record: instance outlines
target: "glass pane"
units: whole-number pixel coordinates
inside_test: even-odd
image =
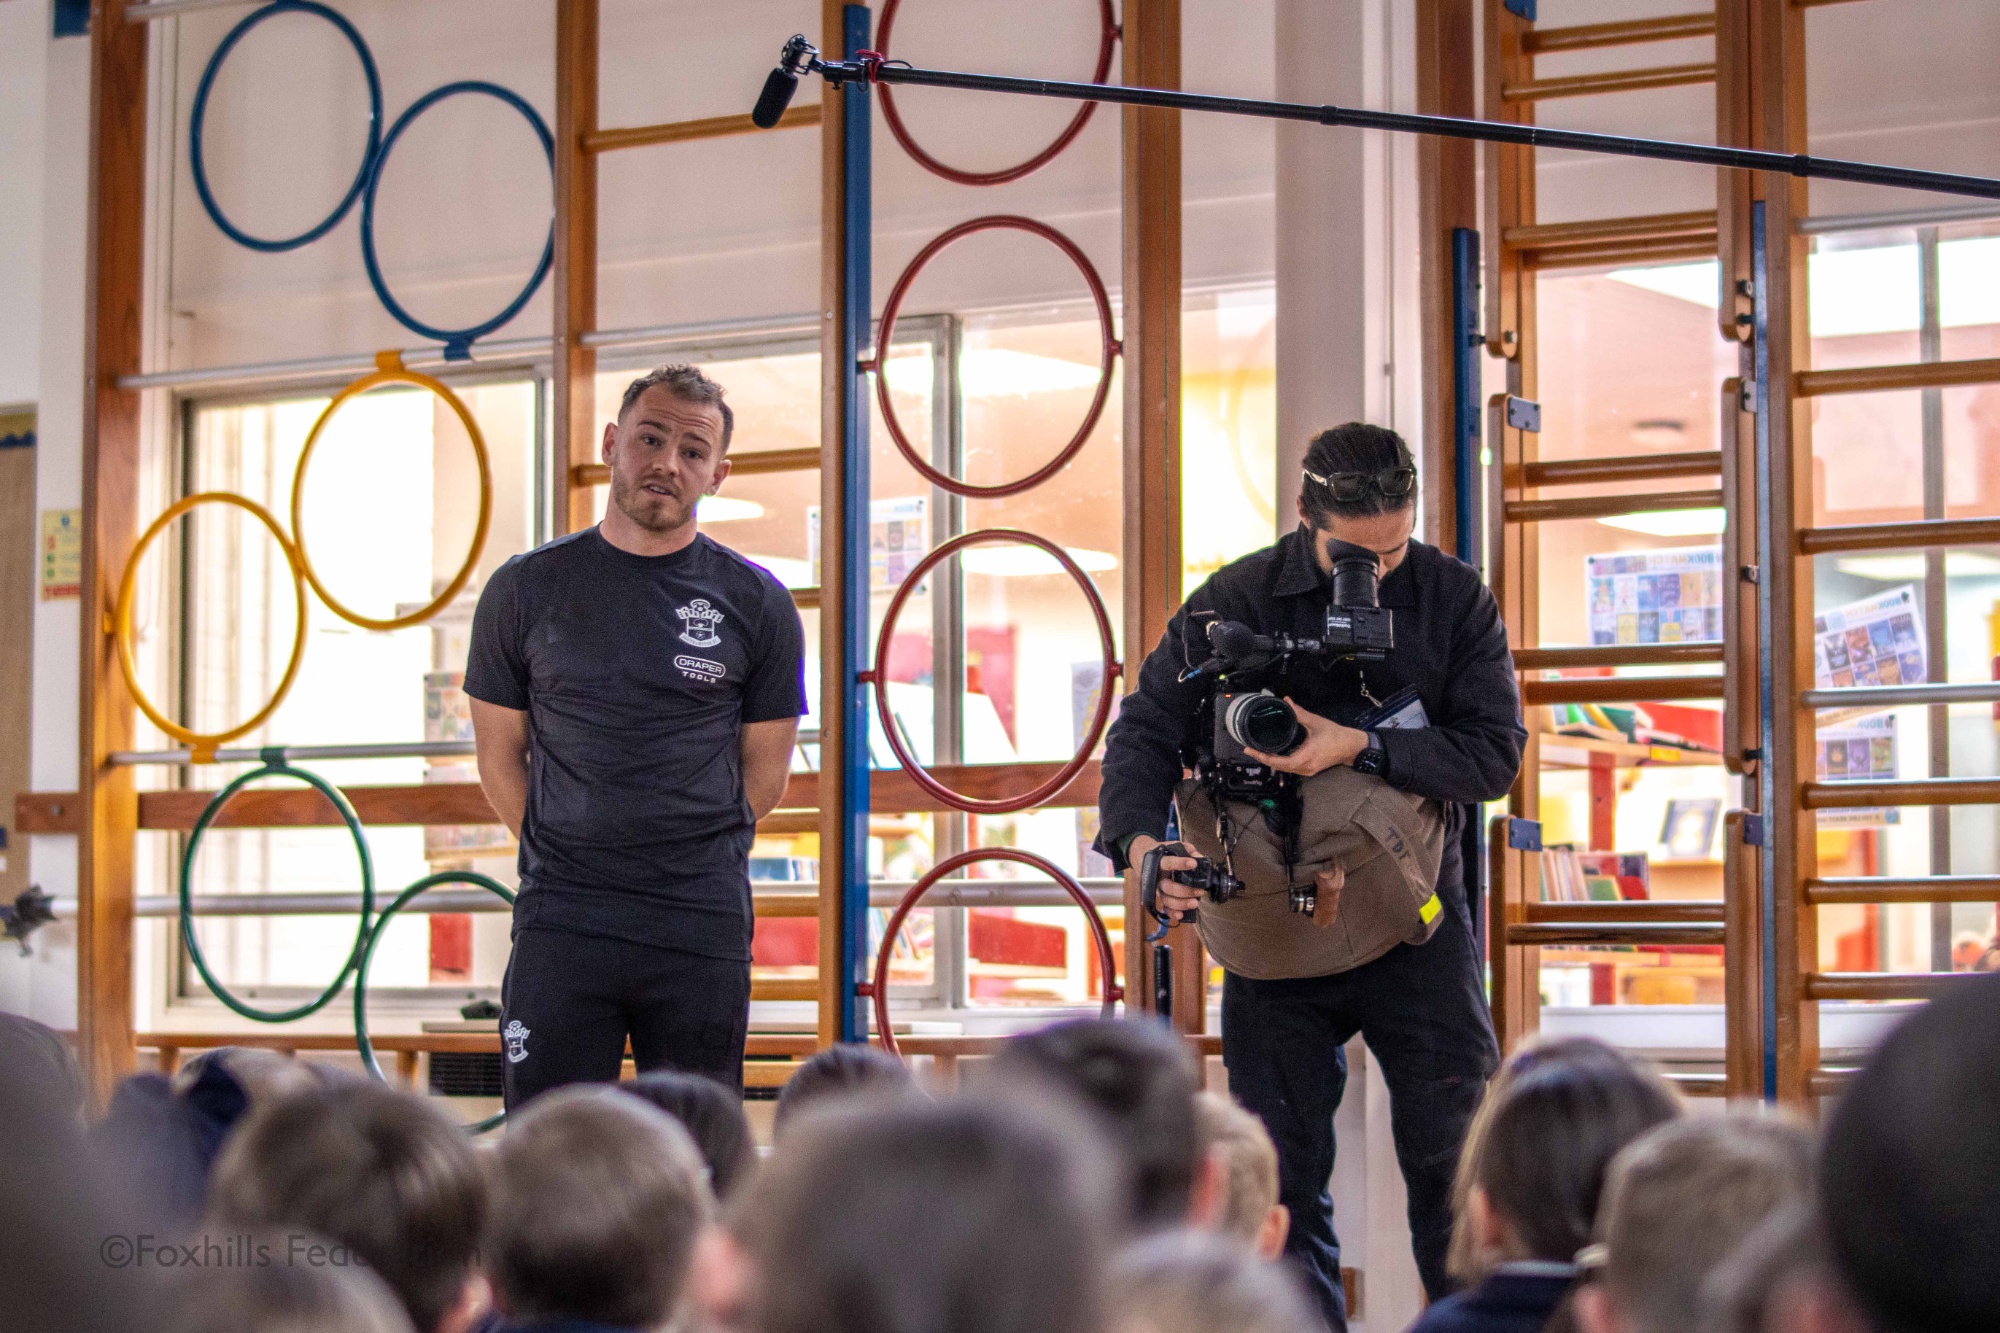
[[[347,403],[322,434],[306,475],[300,524],[308,557],[333,596],[364,617],[387,618],[417,610],[445,588],[464,562],[478,514],[477,473],[468,437],[451,409],[422,391],[388,388]],[[387,633],[362,629],[334,615],[317,596],[308,598],[306,645],[296,683],[272,720],[233,744],[312,744],[470,739],[469,719],[461,686],[472,609],[486,574],[534,541],[534,386],[519,383],[460,389],[488,447],[494,489],[488,537],[471,578],[452,604],[426,624]],[[186,522],[177,547],[183,570],[178,610],[183,698],[175,710],[202,731],[230,727],[260,708],[282,674],[293,643],[293,600],[280,551],[241,511],[203,505]],[[234,491],[288,518],[292,480],[307,433],[327,398],[197,408],[189,450],[190,489]],[[216,830],[206,836],[194,871],[195,893],[354,892],[360,887],[350,838],[342,828]],[[196,927],[211,964],[226,983],[252,988],[319,987],[337,971],[353,947],[353,916],[207,917]],[[392,922],[374,961],[372,986],[494,986],[504,966],[509,933],[506,913],[411,914]],[[503,828],[369,828],[379,899],[435,869],[472,867],[511,883],[514,849]],[[319,771],[342,785],[477,781],[471,760],[344,760]],[[188,782],[217,788],[250,765],[191,768]]]
[[[1722,891],[1718,837],[1722,811],[1734,803],[1735,784],[1720,767],[1720,710],[1714,702],[1554,705],[1531,709],[1530,726],[1543,732],[1540,790],[1543,831],[1542,884],[1529,894],[1555,900],[1718,899]],[[1538,278],[1542,420],[1538,457],[1547,461],[1717,450],[1721,383],[1737,371],[1736,346],[1720,338],[1715,319],[1717,272],[1711,261],[1624,269],[1606,273],[1548,271]],[[1539,523],[1539,642],[1550,645],[1718,642],[1721,638],[1721,510],[1713,508]],[[1720,1003],[1722,982],[1720,949],[1705,947],[1596,949],[1564,946],[1541,949],[1541,992],[1547,1006]],[[1544,489],[1541,498],[1716,488],[1712,476]],[[1579,676],[1720,673],[1720,663],[1576,671]]]
[[[1714,316],[1716,271],[1712,262],[1617,270],[1609,274],[1544,273],[1538,281],[1542,420],[1538,456],[1546,461],[1716,450],[1721,383],[1736,372],[1735,346],[1719,338]],[[1659,575],[1701,573],[1698,559],[1663,555],[1640,566],[1629,557],[1713,548],[1722,527],[1720,510],[1663,511],[1540,525],[1540,640],[1544,645],[1592,643],[1609,632],[1611,642],[1663,642],[1719,638],[1719,583],[1711,597],[1702,581],[1690,589],[1700,600],[1685,603],[1677,580],[1671,607],[1664,607]],[[1589,494],[1620,494],[1715,487],[1713,478],[1591,485]],[[1579,494],[1579,488],[1544,488],[1544,498]],[[1612,594],[1611,605],[1600,606],[1595,594]]]
[[[1216,295],[1211,304],[1191,304],[1182,314],[1182,554],[1184,595],[1225,564],[1269,544],[1294,521],[1288,508],[1280,524],[1276,471],[1276,309],[1274,288],[1264,287]]]

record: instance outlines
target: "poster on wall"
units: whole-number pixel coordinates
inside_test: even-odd
[[[870,585],[873,592],[894,592],[929,550],[926,496],[878,498],[871,503],[870,562]],[[814,585],[820,584],[820,507],[815,505],[806,509],[807,545],[811,556]]]
[[[1927,681],[1922,614],[1915,585],[1905,586],[1818,614],[1814,623],[1815,683],[1822,688],[1921,684]]]
[[[1816,735],[1815,775],[1819,782],[1886,781],[1897,777],[1898,750],[1895,714],[1880,712],[1838,725],[1821,726]],[[1819,827],[1875,827],[1900,823],[1900,810],[1893,808],[1821,810],[1816,818]]]
[[[1614,553],[1586,556],[1586,593],[1592,645],[1617,645],[1720,641],[1722,637],[1720,547]]]
[[[81,509],[51,509],[41,511],[39,575],[40,601],[80,598],[82,566]]]

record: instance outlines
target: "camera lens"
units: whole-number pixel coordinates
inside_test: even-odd
[[[1269,693],[1239,695],[1229,701],[1224,720],[1229,735],[1246,748],[1273,754],[1288,754],[1304,741],[1305,732],[1291,705]]]
[[[1334,559],[1331,572],[1333,605],[1345,608],[1378,606],[1379,597],[1378,558],[1372,552],[1360,555],[1341,554]]]

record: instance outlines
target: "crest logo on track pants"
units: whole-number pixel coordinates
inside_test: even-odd
[[[506,1050],[506,1057],[510,1063],[519,1063],[528,1057],[526,1042],[531,1033],[530,1029],[517,1019],[509,1022],[502,1032]]]

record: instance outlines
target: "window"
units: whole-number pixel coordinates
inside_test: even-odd
[[[414,611],[443,589],[464,561],[476,520],[479,488],[470,441],[450,408],[420,389],[378,389],[343,406],[316,445],[303,489],[302,526],[310,562],[333,596],[360,614],[381,619]],[[491,528],[472,580],[451,605],[427,624],[385,633],[356,627],[310,596],[298,680],[273,718],[235,745],[425,741],[470,737],[461,685],[472,610],[486,574],[536,541],[537,386],[515,381],[459,388],[487,443],[493,479]],[[257,523],[234,509],[203,505],[180,527],[181,580],[163,623],[178,625],[179,715],[201,730],[223,729],[256,712],[281,678],[293,642],[294,606],[282,554]],[[185,490],[236,492],[270,509],[288,529],[292,480],[308,432],[330,399],[319,395],[246,403],[198,403],[188,408]],[[280,912],[265,915],[203,915],[196,929],[211,965],[226,984],[250,994],[321,986],[338,971],[353,945],[354,915]],[[343,828],[214,830],[205,836],[194,868],[193,889],[199,895],[353,893],[360,884],[351,838]],[[370,982],[384,988],[497,985],[507,951],[507,919],[499,913],[461,919],[413,914],[393,922],[375,960]],[[379,902],[431,870],[468,864],[512,882],[512,845],[504,830],[377,826],[367,829]],[[342,786],[475,780],[471,760],[371,759],[312,766]],[[186,785],[213,789],[254,765],[235,764],[184,769]],[[184,972],[182,994],[200,994],[199,980]]]

